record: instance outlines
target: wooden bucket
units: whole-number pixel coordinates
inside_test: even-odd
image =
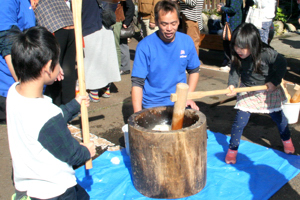
[[[140,193],[148,197],[157,198],[166,198],[170,199],[186,197],[196,194],[203,189],[206,183],[207,144],[206,121],[205,115],[199,111],[191,109],[186,109],[183,126],[183,129],[172,131],[156,131],[152,130],[155,125],[167,123],[171,125],[173,111],[173,107],[155,107],[157,108],[145,109],[130,116],[128,120],[129,130],[129,135],[130,157],[131,163],[133,184]]]

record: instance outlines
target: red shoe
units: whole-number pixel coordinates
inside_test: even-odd
[[[294,146],[292,142],[291,137],[289,140],[283,141],[282,140],[284,148],[284,152],[287,154],[294,154],[295,150]]]
[[[239,151],[235,150],[228,149],[228,151],[225,158],[225,162],[228,164],[234,164],[236,163],[236,159],[237,153]]]

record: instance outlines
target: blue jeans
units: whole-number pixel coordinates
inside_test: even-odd
[[[251,113],[238,110],[231,130],[231,137],[229,147],[232,150],[237,150],[239,146],[241,137],[244,129],[248,122],[250,117]],[[284,141],[290,139],[290,131],[288,127],[288,123],[287,119],[284,114],[282,110],[277,112],[273,112],[269,114],[274,122],[276,123],[280,134],[281,139]]]
[[[269,33],[271,24],[272,24],[272,21],[268,21],[270,22],[262,22],[262,27],[263,28],[259,29],[260,36],[262,41],[263,42],[267,44],[268,44]]]

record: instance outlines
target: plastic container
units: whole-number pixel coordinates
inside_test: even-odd
[[[125,146],[127,155],[130,156],[129,140],[128,131],[128,124],[125,124],[122,128],[122,130],[124,134]]]
[[[287,103],[283,105],[283,111],[288,121],[288,124],[293,124],[298,122],[300,107],[300,103]]]

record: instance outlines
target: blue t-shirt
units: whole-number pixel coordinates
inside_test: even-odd
[[[161,40],[157,32],[148,36],[141,41],[139,43],[137,47],[131,76],[145,79],[145,83],[143,89],[143,98],[142,103],[144,108],[148,108],[160,106],[173,106],[175,103],[170,101],[170,94],[176,92],[176,85],[179,83],[186,83],[186,69],[194,69],[200,66],[200,62],[192,39],[187,35],[176,31],[175,40],[170,43],[166,43]]]
[[[0,31],[4,31],[10,29],[12,25],[14,25],[18,26],[21,31],[22,31],[31,27],[35,26],[35,17],[34,12],[31,7],[30,1],[28,0],[0,0],[1,7],[0,12],[1,19],[0,22]],[[0,57],[0,96],[6,97],[7,95],[8,90],[13,83],[15,82],[2,55]]]

